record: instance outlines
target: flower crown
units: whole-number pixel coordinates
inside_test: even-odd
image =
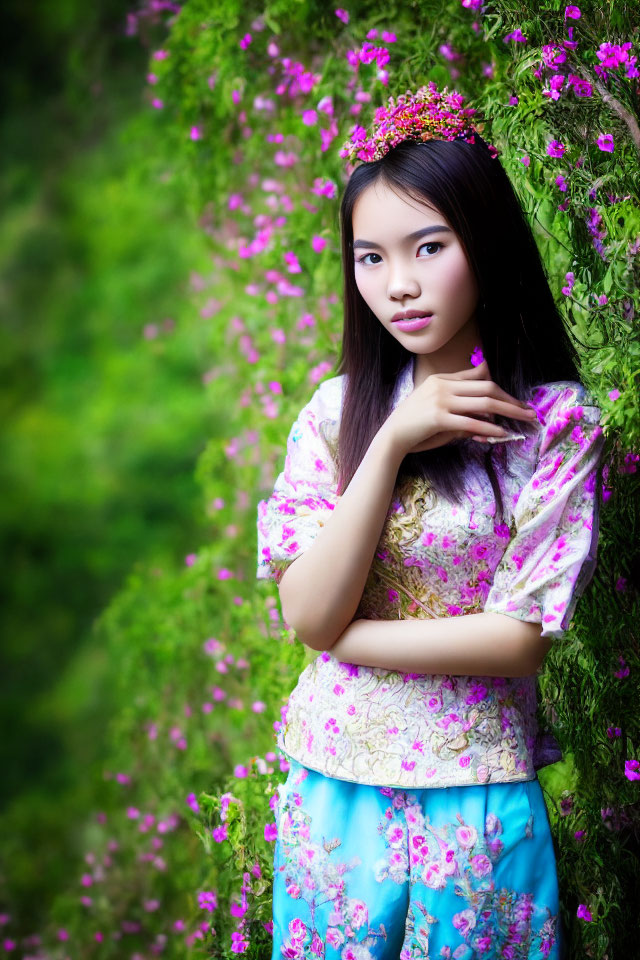
[[[393,97],[389,97],[387,107],[379,107],[374,114],[374,129],[371,137],[367,140],[367,132],[364,127],[356,125],[349,138],[343,145],[339,153],[340,157],[349,159],[352,164],[358,159],[367,162],[378,160],[401,141],[408,139],[423,141],[432,139],[447,140],[463,139],[473,144],[479,134],[470,121],[476,112],[474,108],[462,108],[464,96],[454,91],[449,93],[446,87],[440,92],[434,82],[429,82],[427,86],[420,86],[414,96],[409,89],[404,95],[398,95],[396,104]],[[486,144],[493,159],[498,156],[497,148]]]

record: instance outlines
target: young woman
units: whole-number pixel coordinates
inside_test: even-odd
[[[543,754],[536,724],[536,674],[552,642],[562,639],[580,592],[593,572],[597,536],[596,479],[602,441],[598,410],[579,382],[571,346],[554,303],[532,234],[496,153],[473,128],[460,96],[428,86],[376,112],[377,129],[366,144],[354,136],[348,156],[365,160],[351,172],[340,206],[344,273],[344,328],[339,373],[318,386],[290,429],[283,472],[258,510],[258,576],[278,581],[283,614],[299,639],[319,654],[302,673],[284,711],[278,742],[291,767],[278,796],[273,901],[273,957],[397,960],[561,957],[562,938],[554,847],[537,770],[560,753]]]

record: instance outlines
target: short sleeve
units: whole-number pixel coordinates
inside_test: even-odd
[[[342,375],[323,382],[297,416],[288,434],[284,468],[276,479],[273,491],[268,498],[259,501],[257,509],[257,579],[273,579],[278,583],[291,562],[307,550],[337,504],[337,469],[335,455],[341,398]]]
[[[584,387],[580,383],[564,382],[544,385],[535,389],[531,398],[540,426],[540,439],[533,473],[514,498],[511,539],[497,567],[484,609],[509,615],[521,620],[541,623],[543,636],[559,637],[564,633],[572,617],[578,598],[591,578],[595,569],[598,533],[597,474],[604,438],[600,424],[600,410],[592,402]]]

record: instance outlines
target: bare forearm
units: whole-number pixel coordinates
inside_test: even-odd
[[[344,662],[412,673],[483,676],[525,676],[535,673],[550,645],[549,639],[540,637],[540,626],[497,613],[479,613],[465,616],[435,619],[385,620],[357,620],[350,624],[331,648],[331,655]]]
[[[302,642],[315,649],[329,649],[353,618],[361,598],[390,502],[402,457],[389,434],[382,428],[372,442],[350,484],[338,501],[330,518],[319,532],[310,548],[294,561],[286,571],[280,583],[280,596],[284,617]]]

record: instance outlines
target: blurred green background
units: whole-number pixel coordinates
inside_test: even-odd
[[[1,125],[3,169],[0,238],[0,393],[2,442],[0,515],[2,562],[0,685],[0,831],[16,855],[25,843],[39,843],[39,857],[24,861],[23,887],[37,900],[38,888],[55,887],[60,855],[73,829],[73,812],[86,806],[77,766],[91,770],[109,709],[103,652],[91,635],[91,624],[132,568],[152,555],[156,561],[179,559],[199,542],[204,516],[192,469],[212,428],[213,412],[205,401],[201,344],[205,325],[188,300],[191,270],[208,265],[204,239],[188,211],[184,184],[166,169],[166,154],[145,89],[149,47],[156,32],[164,35],[160,16],[136,36],[125,35],[129,3],[122,0],[34,2],[5,4],[1,70],[6,99]],[[66,805],[70,816],[61,824],[55,809]],[[21,872],[13,856],[12,874]]]

